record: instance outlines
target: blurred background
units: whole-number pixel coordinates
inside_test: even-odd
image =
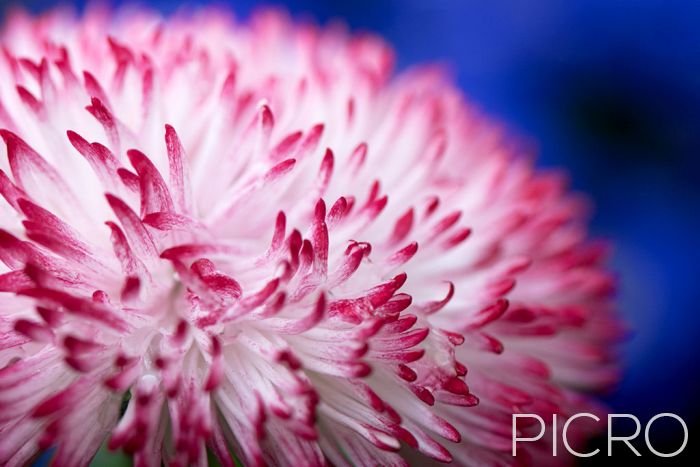
[[[571,173],[572,188],[589,194],[597,207],[591,224],[593,234],[613,239],[616,247],[611,266],[620,274],[620,306],[635,333],[624,349],[626,366],[623,382],[606,400],[616,413],[635,413],[644,424],[654,413],[675,412],[688,422],[692,446],[700,416],[700,308],[700,92],[700,2],[676,0],[498,0],[307,0],[267,1],[233,0],[230,6],[242,18],[261,5],[282,5],[295,15],[323,22],[339,18],[355,30],[370,30],[384,36],[396,48],[399,70],[419,62],[436,61],[447,63],[459,85],[486,113],[507,123],[513,132],[539,147],[539,163],[545,167],[564,167]],[[670,452],[679,448],[680,426],[660,422],[652,437],[656,450]],[[145,3],[168,14],[183,6],[176,0],[153,0]],[[13,2],[37,12],[59,2],[52,0]],[[666,461],[668,465],[690,459],[689,447],[683,455]],[[606,460],[595,456],[596,465]],[[205,2],[187,2],[193,7]],[[84,1],[73,2],[82,9]],[[10,4],[1,0],[3,10]]]

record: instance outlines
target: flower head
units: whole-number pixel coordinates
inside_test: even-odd
[[[240,25],[218,10],[164,20],[143,10],[117,15],[95,10],[79,18],[58,10],[36,18],[15,12],[3,28],[0,69],[0,257],[0,464],[23,466],[39,450],[55,447],[55,465],[87,465],[102,443],[134,454],[137,465],[202,465],[209,449],[225,465],[233,465],[233,454],[247,465],[398,465],[428,459],[459,464],[510,463],[511,413],[570,414],[590,403],[578,391],[607,387],[617,375],[612,350],[618,327],[610,303],[612,279],[602,266],[604,247],[586,240],[583,203],[567,192],[563,175],[537,172],[499,127],[483,118],[438,71],[428,68],[392,76],[392,51],[377,38],[293,23],[278,13],[264,13]],[[541,448],[526,446],[522,452],[535,460]]]

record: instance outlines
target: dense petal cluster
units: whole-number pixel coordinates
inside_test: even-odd
[[[613,344],[619,331],[610,300],[612,277],[602,266],[606,249],[586,240],[585,203],[568,193],[563,175],[534,172],[530,158],[473,108],[438,70],[427,68],[392,76],[392,51],[377,38],[293,23],[280,13],[264,13],[241,25],[219,10],[166,20],[144,11],[115,13],[95,10],[80,18],[59,10],[37,17],[13,13],[2,31],[0,64],[0,293],[0,465],[22,466],[41,450],[55,447],[55,466],[86,466],[102,444],[134,454],[136,465],[206,465],[209,451],[228,467],[235,456],[247,465],[400,465],[453,460],[457,465],[505,464],[536,459],[543,447],[525,446],[516,460],[510,456],[511,413],[568,414],[590,407],[582,392],[607,387],[616,377]]]

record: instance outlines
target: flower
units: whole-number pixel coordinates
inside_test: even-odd
[[[36,17],[14,12],[3,30],[0,66],[0,133],[5,143],[0,156],[0,330],[0,464],[22,466],[39,450],[55,447],[55,465],[87,465],[103,442],[133,454],[137,465],[202,465],[211,451],[223,465],[233,465],[234,455],[247,465],[399,465],[431,459],[465,465],[533,460],[556,462],[539,445],[528,443],[517,458],[511,458],[511,413],[571,414],[592,404],[582,391],[608,387],[617,375],[614,347],[619,328],[611,301],[612,277],[604,268],[605,248],[586,239],[584,203],[568,192],[562,174],[536,172],[519,147],[469,104],[438,70],[427,68],[392,76],[392,52],[379,38],[291,23],[282,13],[261,13],[245,25],[216,10],[164,20],[149,12],[88,11],[82,19],[59,10]]]

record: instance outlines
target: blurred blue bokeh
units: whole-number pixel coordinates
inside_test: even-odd
[[[573,188],[589,193],[598,207],[592,225],[593,233],[614,239],[617,246],[613,263],[621,278],[621,306],[636,334],[626,347],[627,370],[620,388],[608,398],[616,412],[635,413],[644,421],[658,412],[674,412],[697,423],[700,378],[696,363],[700,355],[700,256],[697,237],[700,230],[700,33],[700,2],[673,0],[539,0],[464,1],[456,0],[289,0],[285,2],[260,2],[237,0],[231,6],[242,17],[259,4],[281,4],[296,14],[307,13],[321,22],[340,17],[354,29],[371,30],[385,36],[396,48],[400,68],[416,63],[436,60],[449,63],[461,88],[488,113],[507,122],[513,130],[537,143],[542,166],[563,166],[571,172]],[[146,3],[167,13],[180,6],[175,1],[155,0]],[[34,10],[42,10],[56,1],[38,0],[21,3]]]

